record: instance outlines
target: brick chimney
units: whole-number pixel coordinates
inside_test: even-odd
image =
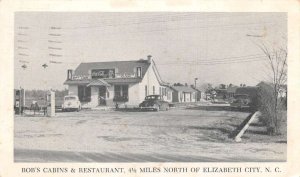
[[[147,58],[148,63],[152,63],[152,56],[150,55],[148,55]]]
[[[67,80],[72,80],[74,72],[72,69],[68,69],[67,72]]]

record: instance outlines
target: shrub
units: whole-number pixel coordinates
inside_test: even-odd
[[[270,135],[277,135],[281,133],[280,131],[281,129],[283,118],[285,117],[283,113],[286,108],[284,99],[278,97],[273,86],[267,84],[263,84],[262,86],[261,84],[258,90],[258,110],[263,114],[260,118],[260,120],[267,126],[267,130],[269,134]]]

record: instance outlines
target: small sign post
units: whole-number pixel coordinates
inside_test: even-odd
[[[51,90],[47,93],[47,116],[50,117],[54,117],[55,115],[55,92]]]

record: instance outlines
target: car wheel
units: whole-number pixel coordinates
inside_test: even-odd
[[[167,104],[166,109],[167,112],[169,110],[169,106]]]
[[[160,110],[159,105],[156,104],[152,107],[154,107],[154,110],[158,112]]]

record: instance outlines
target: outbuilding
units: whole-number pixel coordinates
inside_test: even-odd
[[[172,86],[170,87],[174,90],[172,100],[174,102],[184,103],[187,102],[196,102],[196,96],[197,90],[194,89],[188,86]]]

